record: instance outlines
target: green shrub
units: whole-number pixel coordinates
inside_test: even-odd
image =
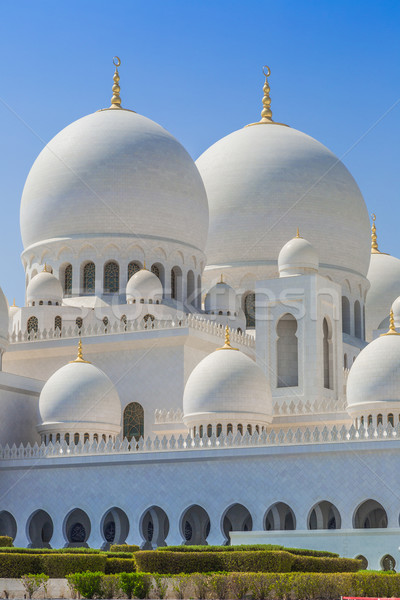
[[[74,573],[67,576],[67,580],[70,586],[83,597],[90,599],[102,596],[102,589],[101,585],[104,574],[100,572],[94,572],[88,571],[83,573]]]
[[[252,578],[245,573],[232,573],[229,577],[229,584],[230,596],[237,600],[243,600],[250,589]]]
[[[195,553],[185,552],[181,553],[175,552],[154,552],[142,551],[135,554],[138,571],[144,571],[154,573],[170,574],[223,571],[234,572],[289,572],[295,557],[289,553],[283,552],[268,552],[262,551],[240,552],[209,552]]]
[[[302,556],[294,556],[291,571],[330,573],[353,572],[360,570],[362,566],[362,560],[343,558],[322,557]]]
[[[130,559],[134,558],[134,553],[130,552],[113,552],[107,551],[109,552],[105,552],[106,557],[109,558],[123,558]]]
[[[108,574],[113,574],[125,572],[129,573],[132,572],[136,572],[136,562],[134,558],[106,558],[105,573]]]
[[[150,574],[146,573],[121,573],[119,577],[119,585],[121,589],[124,593],[129,599],[135,597],[141,599],[148,598],[151,588],[151,578]]]
[[[181,573],[178,577],[174,578],[173,586],[173,590],[175,593],[177,600],[182,600],[187,596],[186,591],[188,588],[190,581],[189,576]]]
[[[120,544],[115,544],[110,546],[110,552],[130,552],[128,553],[136,552],[140,550],[140,548],[138,545]]]
[[[81,547],[73,548],[50,549],[48,548],[18,548],[14,547],[10,548],[6,547],[0,547],[0,553],[4,552],[6,553],[35,554],[61,554],[65,553],[70,554],[102,554],[102,550]]]
[[[41,560],[41,556],[34,554],[3,553],[2,553],[0,555],[0,578],[19,578],[28,573],[37,574],[43,571]]]
[[[41,570],[52,578],[63,578],[69,573],[75,573],[88,571],[95,572],[105,572],[105,570],[107,559],[105,555],[96,554],[92,555],[88,554],[46,554],[40,557],[41,566]]]
[[[101,598],[107,599],[116,598],[120,597],[120,593],[119,574],[114,575],[103,575],[101,578],[100,589],[101,587]]]
[[[229,590],[229,582],[226,573],[211,573],[210,585],[212,597],[218,600],[225,600],[228,598]]]
[[[210,582],[211,584],[211,578],[210,574],[206,573],[194,573],[191,578],[191,582],[193,585],[195,595],[195,599],[202,600],[206,599],[210,591],[211,587]]]
[[[167,546],[157,548],[157,551],[166,552],[222,552],[243,551],[247,552],[252,551],[283,551],[298,555],[322,557],[336,557],[340,556],[336,553],[325,551],[289,548],[280,545],[266,544],[256,544],[252,545],[223,546],[201,545],[193,545]]]
[[[1,534],[0,539],[0,547],[8,547],[8,548],[13,546],[13,538],[9,536],[2,536]]]
[[[28,595],[28,598],[31,599],[34,593],[42,587],[46,596],[47,593],[47,587],[46,585],[49,577],[43,573],[37,574],[32,574],[30,573],[21,577],[24,587]]]
[[[152,589],[155,596],[161,600],[165,598],[167,594],[168,584],[168,580],[163,576],[157,573],[153,573],[153,580]]]

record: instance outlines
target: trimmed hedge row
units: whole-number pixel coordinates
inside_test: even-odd
[[[17,578],[29,573],[34,574],[43,573],[52,578],[63,578],[68,574],[73,572],[96,571],[109,574],[124,572],[136,572],[136,561],[132,558],[107,558],[106,553],[88,554],[47,553],[42,554],[36,553],[0,553],[0,577],[6,577]]]
[[[24,548],[13,547],[9,548],[5,547],[0,547],[0,553],[4,552],[9,553],[14,553],[14,552],[19,554],[23,553],[34,554],[57,554],[61,553],[74,554],[100,554],[103,552],[101,550],[89,548],[82,547],[72,548],[62,548],[58,549],[44,548]]]
[[[157,552],[142,551],[135,553],[138,572],[144,572],[170,574],[223,571],[230,572],[234,571],[243,572],[290,572],[294,556],[285,552],[267,552],[263,551],[241,552],[192,552],[179,553],[175,552]]]
[[[196,552],[151,552],[145,551],[135,553],[135,558],[138,570],[152,573],[175,574],[183,573],[224,571],[229,572],[270,572],[281,573],[294,571],[313,572],[354,572],[363,568],[360,560],[346,558],[297,556],[285,551],[272,552],[263,550],[264,551]]]
[[[12,547],[13,543],[13,538],[9,536],[6,536],[0,535],[0,547]]]
[[[136,552],[140,550],[140,548],[138,545],[120,544],[115,544],[110,546],[110,552],[118,552],[131,553]]]
[[[214,552],[251,551],[284,551],[299,555],[321,557],[339,557],[339,554],[331,552],[325,551],[303,549],[289,548],[280,545],[266,544],[255,544],[253,545],[221,546],[203,545],[193,545],[167,546],[157,548],[157,551],[166,552]]]

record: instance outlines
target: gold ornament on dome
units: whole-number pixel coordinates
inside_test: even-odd
[[[269,66],[264,65],[263,69],[263,73],[265,77],[265,82],[263,88],[264,95],[262,100],[263,108],[261,112],[261,120],[257,122],[249,124],[245,127],[256,125],[265,124],[279,125],[283,126],[288,127],[288,125],[282,123],[274,122],[272,118],[271,102],[270,93],[270,88],[269,84],[268,79],[271,73]]]
[[[82,343],[81,339],[79,339],[78,348],[77,358],[69,363],[84,363],[91,364],[90,361],[84,360],[83,355],[82,347]]]
[[[217,350],[234,350],[238,351],[240,349],[232,347],[230,344],[230,333],[228,325],[227,325],[225,329],[225,342],[223,347],[217,348]]]
[[[136,112],[131,110],[123,108],[121,107],[120,87],[119,83],[120,79],[118,68],[121,64],[121,59],[117,56],[113,56],[113,63],[115,67],[115,71],[113,77],[112,95],[110,108],[102,109],[96,112],[101,112],[105,110],[124,110],[130,112]]]
[[[376,219],[376,216],[373,212],[371,215],[372,220],[371,233],[371,253],[374,254],[378,254],[389,255],[386,253],[382,253],[384,252],[379,251],[378,247],[377,238],[376,227],[375,223]]]
[[[391,308],[390,313],[390,320],[389,318],[390,324],[389,329],[387,333],[383,334],[381,334],[381,338],[382,336],[393,335],[400,335],[400,333],[397,332],[395,327],[393,310]]]

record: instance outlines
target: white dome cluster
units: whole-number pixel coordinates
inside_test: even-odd
[[[126,299],[128,304],[137,302],[158,304],[162,301],[163,295],[163,288],[160,279],[153,273],[144,268],[138,271],[132,275],[127,284],[126,291]]]
[[[200,427],[204,428],[205,433],[210,424],[214,432],[218,434],[218,425],[221,425],[221,433],[228,434],[230,424],[233,434],[241,425],[243,433],[248,426],[261,428],[272,421],[272,400],[270,388],[264,373],[260,367],[251,359],[243,353],[230,346],[228,327],[227,336],[224,346],[206,357],[193,370],[185,386],[183,401],[184,422],[189,429],[200,431]]]
[[[44,270],[33,277],[27,286],[26,295],[26,301],[28,306],[42,305],[60,305],[63,298],[63,290],[60,281],[50,271],[46,264]]]

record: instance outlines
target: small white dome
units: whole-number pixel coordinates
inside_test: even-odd
[[[38,427],[39,433],[44,432],[77,431],[93,433],[102,433],[119,434],[121,426],[121,405],[119,397],[114,385],[106,374],[91,363],[74,361],[57,370],[48,380],[45,384],[40,395],[39,403],[40,423]]]
[[[304,274],[318,271],[319,263],[317,251],[308,241],[300,237],[295,237],[285,244],[279,253],[278,260],[279,273],[281,277]]]
[[[189,377],[185,387],[183,402],[184,422],[189,428],[198,424],[225,422],[240,423],[244,425],[248,423],[266,424],[272,421],[272,398],[270,388],[265,375],[261,368],[251,359],[240,351],[232,349],[218,349],[206,357],[196,366]]]
[[[213,312],[217,314],[221,311],[225,314],[229,311],[233,316],[237,309],[237,299],[235,290],[229,285],[226,282],[220,281],[207,292],[204,303],[204,308],[206,313],[210,313]]]
[[[127,283],[126,292],[126,298],[128,302],[144,300],[144,302],[148,302],[150,300],[154,303],[161,302],[163,295],[163,289],[160,279],[153,273],[144,268],[132,275]]]
[[[349,414],[354,417],[381,412],[386,412],[400,411],[400,401],[400,335],[394,334],[392,335],[383,335],[373,341],[364,348],[356,359],[349,373],[347,384],[347,401]]]
[[[61,304],[63,296],[63,290],[60,281],[50,272],[46,270],[39,273],[32,278],[27,287],[26,296],[27,305],[31,306],[34,301],[36,305],[40,302],[46,304],[50,301],[53,305],[57,303]]]
[[[6,350],[8,346],[9,318],[9,307],[8,302],[1,288],[0,289],[0,353]],[[0,364],[0,371],[1,369],[1,362]]]
[[[390,255],[382,253],[372,253],[371,258],[370,265],[367,277],[371,285],[366,298],[366,338],[369,342],[372,338],[372,332],[377,329],[382,322],[389,314],[391,305],[400,295],[400,260]]]

